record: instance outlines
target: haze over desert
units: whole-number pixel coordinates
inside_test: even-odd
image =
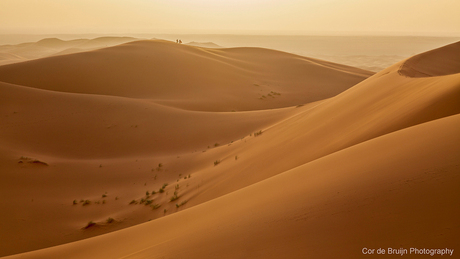
[[[444,0],[437,4],[429,1],[347,1],[228,1],[214,2],[205,0],[160,2],[134,0],[130,2],[86,1],[68,3],[26,1],[5,1],[0,23],[0,258],[309,258],[440,257],[457,258],[460,250],[460,32],[455,24],[459,19],[452,12],[459,4]],[[417,3],[417,14],[407,8]],[[421,19],[421,15],[431,18],[431,24]],[[78,11],[89,14],[84,21]]]

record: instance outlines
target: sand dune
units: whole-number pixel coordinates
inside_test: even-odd
[[[434,247],[455,247],[458,243],[458,218],[460,214],[458,194],[460,139],[458,133],[460,129],[460,116],[456,115],[389,134],[322,158],[238,191],[176,214],[110,234],[10,258],[162,258],[210,258],[214,257],[227,258],[249,257],[254,258],[302,258],[306,257],[323,258],[358,258],[363,247],[416,247],[428,244]],[[433,157],[433,153],[444,153]]]
[[[1,135],[3,146],[7,146],[11,149],[36,152],[43,155],[63,158],[92,159],[124,157],[128,156],[165,155],[172,155],[204,150],[216,143],[229,143],[257,130],[261,129],[293,114],[293,108],[277,109],[262,111],[217,113],[188,111],[159,105],[148,101],[109,96],[63,93],[8,84],[0,82],[2,91],[0,112],[4,115],[0,119],[2,126]]]
[[[191,41],[193,42],[186,43],[186,45],[194,46],[198,47],[209,48],[223,48],[223,47],[216,44],[212,42],[197,42]]]
[[[38,88],[65,92],[120,96],[124,97],[149,99],[161,104],[187,109],[210,111],[255,110],[287,107],[320,100],[334,96],[370,76],[371,72],[318,60],[310,59],[286,53],[264,49],[252,48],[218,49],[220,50],[205,49],[164,41],[138,41],[110,48],[77,54],[54,57],[8,65],[0,67],[0,81]]]
[[[3,169],[0,196],[9,198],[2,201],[11,213],[1,215],[2,233],[1,255],[37,250],[10,258],[354,258],[362,256],[362,248],[399,247],[457,248],[460,197],[457,193],[460,169],[460,73],[456,73],[457,62],[452,60],[460,45],[455,44],[402,61],[362,81],[367,72],[340,65],[264,49],[246,48],[211,50],[160,41],[140,41],[90,52],[48,58],[0,67],[0,86],[2,90],[0,113],[0,164]],[[424,78],[405,74],[404,66],[419,69],[418,63],[432,75]],[[254,97],[254,87],[282,94],[263,101]],[[178,68],[185,79],[173,75]],[[150,193],[162,188],[165,182],[164,193]],[[94,74],[84,66],[89,61]],[[314,83],[322,88],[314,93]],[[240,112],[220,112],[232,108]],[[84,229],[90,220],[96,224]],[[115,59],[128,65],[114,64]],[[358,84],[348,88],[354,79]],[[301,84],[309,78],[311,84]]]
[[[20,62],[25,60],[24,58],[14,54],[8,53],[6,53],[0,52],[0,65],[13,63]]]
[[[460,73],[460,41],[452,44],[436,49],[417,55],[407,60],[403,65],[400,70],[401,74],[406,76],[419,78],[420,77],[427,77],[448,75],[458,73]],[[435,66],[432,64],[437,64]]]
[[[136,40],[135,38],[125,37],[99,37],[101,38],[89,39],[79,39],[66,41],[55,38],[49,38],[43,39],[37,42],[24,43],[15,45],[6,45],[0,46],[0,56],[7,57],[9,54],[11,58],[6,58],[0,61],[0,65],[10,64],[50,56],[62,55],[81,52],[103,48],[120,44]],[[20,59],[13,58],[14,56],[20,57]]]

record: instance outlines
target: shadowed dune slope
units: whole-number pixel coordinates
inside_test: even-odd
[[[2,66],[0,68],[0,81],[37,88],[65,92],[107,95],[155,100],[158,103],[189,109],[216,111],[249,110],[287,107],[332,97],[370,76],[371,72],[318,60],[311,59],[277,51],[254,48],[221,49],[217,50],[200,48],[164,41],[139,41],[94,51],[53,57]]]
[[[442,76],[456,73],[460,73],[460,41],[452,44],[436,49],[417,55],[406,60],[400,70],[401,74],[406,76],[419,78],[420,77]]]
[[[54,157],[86,159],[111,158],[131,156],[162,155],[176,155],[197,150],[205,150],[216,143],[228,143],[289,116],[292,112],[293,108],[277,109],[264,111],[219,113],[188,111],[159,105],[148,101],[119,97],[57,92],[14,85],[0,82],[1,95],[0,100],[0,138],[3,146],[25,152],[31,152]]]

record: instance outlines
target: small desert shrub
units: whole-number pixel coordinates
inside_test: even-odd
[[[175,195],[170,198],[170,202],[174,201],[180,198],[176,195]]]
[[[146,196],[150,196],[150,195],[149,191],[146,191]]]
[[[254,133],[255,138],[256,137],[262,135],[263,132],[261,130],[259,131]]]
[[[163,193],[164,191],[164,189],[160,188],[159,191],[159,193]]]
[[[214,166],[215,166],[221,163],[221,160],[218,160],[214,161]]]
[[[106,200],[104,200],[103,199],[102,204],[105,204],[106,202]]]
[[[178,183],[175,187],[176,191],[177,190],[180,188]]]
[[[73,205],[76,205],[77,204],[77,200],[74,200],[73,203]]]
[[[107,195],[105,194],[103,194],[102,197],[103,198],[107,197]]]
[[[162,206],[158,204],[153,204],[155,205],[151,205],[152,209],[156,210],[157,209]]]
[[[235,160],[238,160],[238,156],[235,156]]]
[[[180,208],[179,207],[184,205],[188,202],[186,201],[181,202],[183,203],[177,204],[176,202],[176,208]]]
[[[106,221],[108,224],[113,223],[115,220],[113,218],[109,217]]]
[[[86,226],[85,225],[84,229],[87,229],[91,227],[96,225],[96,223],[92,221],[88,222]]]
[[[133,200],[128,204],[132,205],[130,204],[135,204],[139,203],[135,200]]]
[[[215,143],[214,146],[215,147],[219,146],[219,143]]]
[[[146,207],[147,206],[153,203],[153,200],[146,200],[145,203]]]
[[[83,203],[83,206],[91,204],[91,201],[87,200],[86,199]]]

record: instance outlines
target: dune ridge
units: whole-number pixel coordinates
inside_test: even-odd
[[[460,73],[460,42],[456,42],[446,46],[423,53],[410,58],[406,60],[400,68],[399,73],[405,76],[417,78],[424,77],[428,77],[448,75],[453,74]],[[436,66],[432,66],[435,62]]]
[[[51,56],[62,55],[81,52],[103,48],[137,40],[139,39],[128,37],[101,37],[93,39],[78,39],[66,41],[56,38],[48,38],[35,42],[16,44],[18,45],[4,45],[0,46],[0,65],[4,65],[14,63]]]
[[[315,60],[277,51],[256,48],[206,49],[157,40],[150,41],[138,41],[94,51],[47,58],[14,64],[0,66],[0,81],[37,88],[65,92],[109,95],[151,100],[161,104],[187,109],[207,111],[245,111],[287,107],[325,99],[335,95],[370,76],[371,72],[323,61]],[[42,76],[52,74],[52,77]]]
[[[4,141],[0,148],[0,164],[4,169],[0,197],[11,197],[5,203],[19,218],[4,215],[1,222],[7,222],[10,243],[3,244],[4,255],[35,250],[5,258],[162,258],[236,258],[240,257],[261,258],[358,258],[363,247],[385,247],[434,246],[456,248],[460,199],[457,193],[460,169],[460,73],[455,73],[456,62],[441,62],[458,51],[459,43],[418,55],[419,64],[428,64],[447,73],[441,76],[412,77],[400,72],[409,59],[398,63],[349,87],[348,83],[367,72],[331,63],[263,49],[245,48],[211,50],[158,41],[141,41],[96,51],[34,61],[0,67],[0,86],[8,94],[2,99],[0,138]],[[201,67],[219,70],[219,91],[199,100],[205,104],[191,104],[196,95],[183,95],[175,89],[188,90],[183,84],[169,92],[165,91],[161,100],[139,80],[129,91],[106,87],[77,89],[70,80],[50,86],[51,77],[40,82],[34,75],[24,79],[10,72],[31,70],[36,65],[55,67],[52,63],[58,60],[76,65],[76,60],[91,58],[99,62],[108,53],[134,54],[161,48],[167,57],[182,64],[197,58]],[[257,98],[246,98],[239,88],[223,81],[239,74],[241,80],[267,77],[266,82],[280,82],[279,88],[267,88],[287,98],[285,102],[260,104]],[[316,103],[292,97],[296,94],[307,93],[302,82],[305,77],[313,77],[315,81],[334,89],[326,99],[315,93]],[[128,204],[132,199],[140,203],[145,191],[158,190],[165,183],[169,184],[162,193],[147,195],[160,209]],[[245,103],[237,112],[221,112],[235,103],[233,98],[222,98],[218,104],[212,98],[238,94]],[[44,162],[47,166],[19,162],[22,156]],[[72,199],[90,199],[92,205],[72,205]],[[203,78],[201,88],[210,92],[214,83]],[[32,236],[44,228],[51,229],[38,240]],[[28,124],[36,121],[41,128],[33,132]],[[108,79],[99,65],[101,82]],[[90,135],[90,146],[79,145]],[[96,222],[94,226],[82,229],[89,220]],[[74,139],[71,130],[85,133]],[[115,225],[104,222],[109,217],[115,218]],[[163,118],[164,123],[145,118]],[[70,151],[59,142],[76,148]],[[52,112],[55,106],[68,108]],[[138,58],[131,61],[146,65]],[[141,99],[141,92],[151,97]],[[106,205],[93,203],[106,200]],[[168,94],[177,98],[164,98]]]

